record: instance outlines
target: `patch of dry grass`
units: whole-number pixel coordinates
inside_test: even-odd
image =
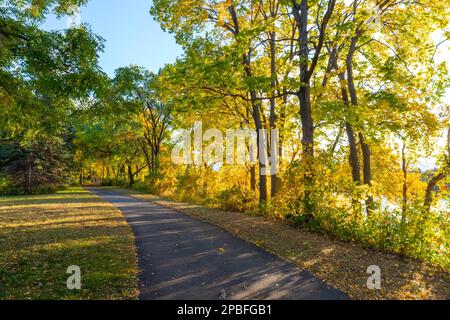
[[[228,212],[196,205],[175,202],[171,200],[126,189],[115,189],[137,198],[154,202],[158,204],[206,221],[221,227],[241,238],[262,247],[279,256],[294,263],[301,268],[308,270],[331,285],[345,292],[353,299],[450,299],[450,277],[449,273],[426,263],[374,250],[364,248],[358,245],[334,240],[324,235],[316,234],[292,227],[279,221],[270,220],[262,217],[255,217],[240,213]],[[378,265],[382,272],[382,289],[378,291],[368,290],[366,284],[369,275],[365,272],[370,265]]]
[[[0,299],[136,299],[138,294],[137,285],[137,260],[132,231],[119,211],[96,196],[80,188],[75,188],[53,195],[14,197],[0,197]],[[82,290],[68,290],[66,284],[67,279],[70,275],[66,273],[68,266],[76,265],[81,268]]]

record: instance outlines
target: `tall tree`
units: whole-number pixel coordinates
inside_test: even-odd
[[[303,151],[306,166],[304,176],[305,185],[304,200],[304,209],[307,219],[311,218],[314,212],[314,201],[312,197],[314,186],[314,165],[313,161],[314,155],[314,124],[312,115],[311,96],[311,78],[315,72],[326,38],[327,27],[335,6],[336,0],[327,1],[327,8],[322,18],[321,22],[316,21],[318,36],[316,40],[314,53],[312,55],[309,47],[311,42],[310,15],[311,5],[308,0],[301,0],[300,4],[296,0],[292,0],[292,13],[296,22],[297,34],[300,87],[296,93],[300,106],[300,115],[303,135],[302,139]],[[320,1],[316,3],[317,17],[321,14],[323,3]]]

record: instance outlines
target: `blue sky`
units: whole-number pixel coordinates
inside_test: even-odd
[[[100,64],[104,71],[112,76],[115,69],[132,64],[140,65],[155,72],[167,63],[174,62],[176,58],[182,54],[182,50],[176,43],[172,35],[162,31],[158,23],[154,21],[149,12],[151,5],[151,0],[90,0],[88,4],[81,8],[81,22],[89,24],[93,32],[101,36],[106,40],[104,52],[100,55]],[[67,18],[58,19],[54,16],[49,16],[43,27],[48,30],[61,30],[67,28]]]

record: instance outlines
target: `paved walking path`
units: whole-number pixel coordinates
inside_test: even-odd
[[[175,300],[258,299],[281,299],[298,300],[321,299],[348,299],[345,294],[330,287],[308,272],[299,269],[293,265],[253,245],[248,243],[213,225],[160,206],[106,189],[96,188],[87,188],[115,206],[123,212],[135,235],[139,264],[141,271],[139,279],[140,287],[140,299],[149,300]]]

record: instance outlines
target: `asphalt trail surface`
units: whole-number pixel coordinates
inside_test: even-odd
[[[141,300],[218,300],[250,299],[323,300],[334,300],[349,299],[344,293],[329,286],[307,271],[301,270],[292,264],[249,243],[232,235],[216,226],[160,206],[106,189],[98,188],[87,188],[122,211],[135,235],[140,272],[139,279]]]

